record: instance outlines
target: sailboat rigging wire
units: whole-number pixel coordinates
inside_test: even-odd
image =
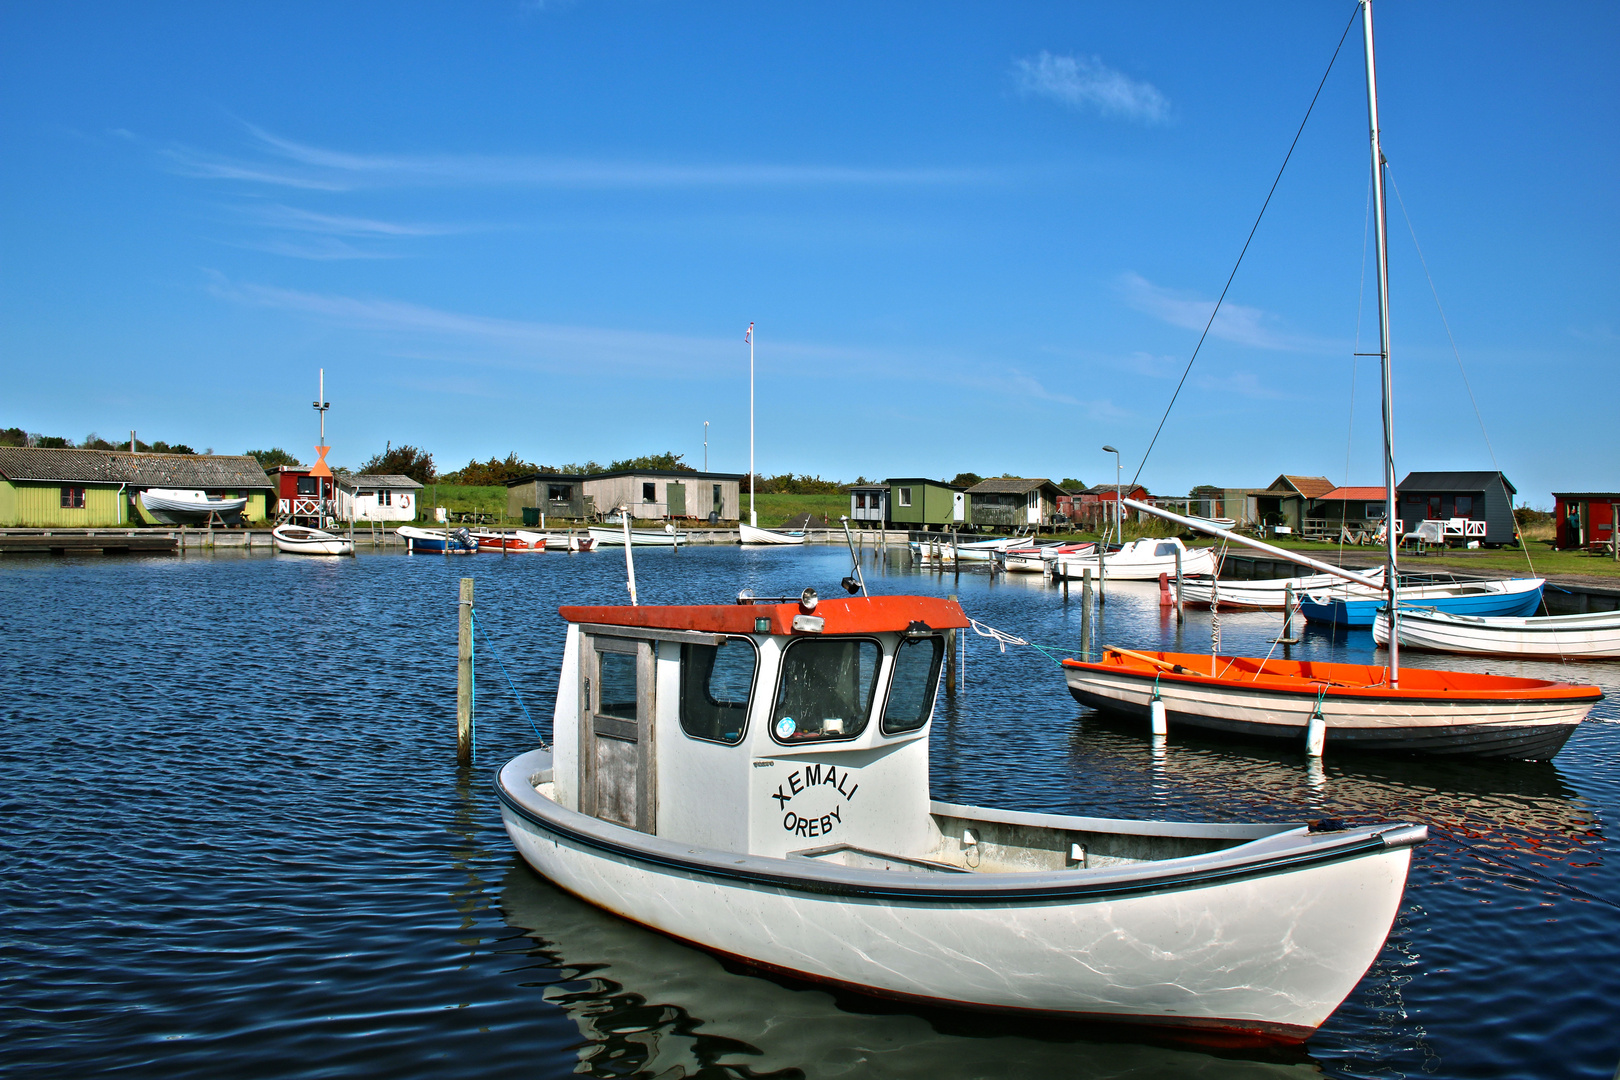
[[[1415,233],[1415,229],[1406,210],[1393,174],[1386,161],[1386,172],[1414,244],[1415,249],[1436,303],[1437,309],[1451,347],[1466,391],[1468,395],[1494,468],[1500,473],[1500,467],[1497,461],[1480,408],[1475,397],[1436,287]],[[1523,536],[1516,515],[1513,520],[1515,535],[1525,556],[1532,577],[1537,576],[1526,540]],[[1541,600],[1543,612],[1547,611],[1545,597]]]
[[[1359,3],[1345,28],[1272,184],[1234,266],[1187,364],[1131,483],[1134,488],[1163,428],[1229,290],[1301,136],[1350,29],[1360,14]]]

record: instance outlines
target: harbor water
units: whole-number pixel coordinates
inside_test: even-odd
[[[1554,762],[1446,761],[1338,754],[1312,769],[1298,745],[1257,746],[1173,733],[1156,749],[1142,724],[1106,718],[1077,706],[1045,653],[969,634],[961,690],[940,696],[931,740],[935,796],[949,801],[1050,812],[1189,820],[1404,820],[1428,825],[1389,943],[1353,994],[1300,1053],[1211,1052],[1141,1041],[1132,1032],[926,1012],[761,977],[593,909],[547,885],[516,858],[501,825],[492,773],[548,732],[563,640],[558,604],[627,602],[622,549],[578,555],[288,557],[246,552],[122,558],[13,556],[0,561],[4,738],[0,751],[4,995],[0,999],[0,1071],[12,1076],[229,1077],[283,1076],[926,1077],[1614,1077],[1620,1050],[1620,663],[1555,664],[1406,655],[1407,663],[1599,682],[1607,694]],[[763,595],[834,594],[850,560],[841,547],[636,549],[637,586],[642,603],[726,603],[745,587]],[[970,617],[1046,647],[1078,652],[1082,601],[1036,576],[920,570],[894,550],[863,563],[873,593],[958,594]],[[1208,650],[1212,616],[1193,611],[1179,628],[1149,583],[1110,583],[1097,640],[1126,648]],[[477,579],[477,763],[455,764],[456,595],[459,577]],[[1221,615],[1222,651],[1264,656],[1281,629],[1279,613]],[[1371,634],[1309,630],[1294,657],[1371,661]]]

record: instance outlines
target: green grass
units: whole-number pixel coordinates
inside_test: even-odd
[[[757,494],[754,499],[760,527],[767,528],[779,526],[791,518],[807,511],[815,515],[825,517],[832,526],[837,527],[839,517],[848,515],[850,508],[850,496],[845,493],[822,494]],[[745,521],[748,514],[748,493],[745,486],[741,493],[740,507]]]
[[[504,485],[490,486],[469,486],[441,484],[428,484],[421,493],[419,500],[419,518],[431,519],[433,505],[444,506],[451,514],[474,513],[497,515],[504,521],[507,502],[507,489]]]

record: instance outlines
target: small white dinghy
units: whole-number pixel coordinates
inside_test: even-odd
[[[1184,568],[1180,600],[1187,606],[1207,607],[1213,599],[1224,609],[1283,610],[1290,585],[1297,603],[1307,592],[1318,593],[1343,591],[1343,595],[1376,597],[1381,594],[1369,587],[1353,585],[1328,574],[1303,575],[1290,578],[1239,580],[1223,580],[1219,581],[1218,598],[1215,598],[1215,578],[1206,574],[1188,576]],[[1384,567],[1359,571],[1369,579],[1382,580]],[[1174,575],[1172,570],[1170,586],[1174,589]]]
[[[1401,605],[1399,622],[1400,646],[1432,651],[1476,655],[1512,656],[1554,659],[1597,659],[1620,658],[1620,611],[1598,612],[1551,616],[1497,617],[1460,615],[1429,608]],[[1376,645],[1386,647],[1390,636],[1387,609],[1380,608],[1374,620],[1373,634]]]
[[[288,554],[337,556],[354,554],[354,543],[352,539],[325,531],[286,524],[272,528],[272,541],[277,551]]]
[[[739,523],[740,543],[744,545],[759,545],[763,546],[782,545],[802,545],[806,539],[806,534],[803,530],[789,531],[778,531],[759,528],[743,523]]]
[[[940,598],[889,596],[820,600],[807,589],[798,600],[707,606],[563,607],[567,628],[554,721],[555,747],[524,753],[504,765],[496,781],[505,827],[522,859],[565,890],[639,924],[768,971],[900,1001],[1150,1026],[1226,1043],[1298,1043],[1311,1035],[1350,993],[1380,951],[1401,903],[1412,847],[1427,836],[1423,826],[1394,824],[1314,830],[1300,823],[1216,824],[1101,819],[956,805],[929,799],[929,732],[948,630],[969,625],[958,604]]]

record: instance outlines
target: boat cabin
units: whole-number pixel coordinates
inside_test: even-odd
[[[679,843],[776,858],[795,853],[846,861],[871,848],[885,853],[926,852],[938,846],[938,827],[920,808],[929,805],[928,731],[944,655],[944,630],[968,626],[956,602],[923,597],[857,597],[820,600],[808,589],[799,601],[675,607],[563,607],[559,612],[569,623],[554,725],[555,798],[563,807]]]

